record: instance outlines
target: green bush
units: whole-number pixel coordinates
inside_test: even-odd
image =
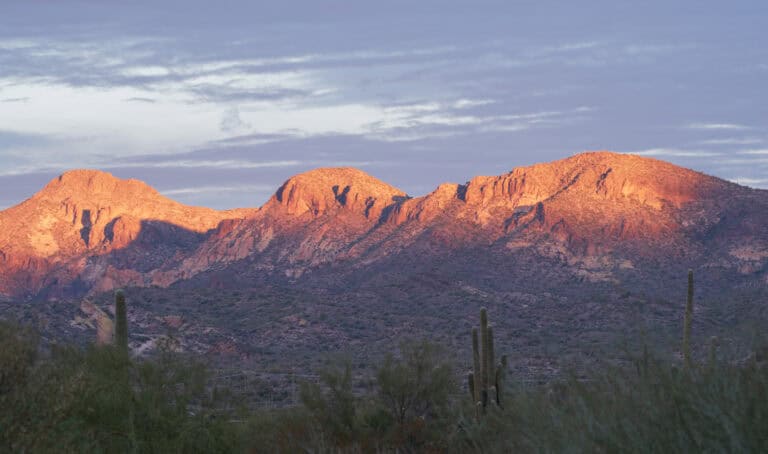
[[[300,395],[302,403],[314,418],[316,422],[331,443],[335,446],[348,446],[356,441],[356,435],[359,431],[358,410],[359,402],[352,390],[352,380],[351,365],[347,362],[342,365],[330,366],[320,372],[321,384],[306,382],[301,384]]]
[[[574,377],[530,390],[519,389],[512,394],[510,410],[499,409],[478,423],[471,417],[464,418],[457,438],[452,444],[458,452],[474,451],[495,452],[768,452],[768,381],[768,368],[755,363],[738,365],[719,364],[686,370],[669,361],[646,357],[636,359],[632,368],[605,364],[586,380]],[[471,408],[464,411],[471,416]]]
[[[300,392],[302,407],[297,409],[260,412],[250,417],[247,447],[257,452],[294,452],[311,450],[324,451],[378,452],[382,450],[398,450],[407,452],[443,447],[446,435],[454,425],[451,399],[456,393],[452,370],[443,350],[434,344],[423,342],[405,342],[401,347],[398,355],[387,355],[376,374],[376,393],[365,394],[354,388],[352,370],[348,362],[334,364],[319,371],[319,383],[303,383]]]
[[[451,399],[457,392],[452,368],[445,358],[445,353],[438,345],[423,341],[417,342],[411,341],[403,344],[400,349],[400,356],[387,355],[377,374],[377,404],[394,424],[388,436],[395,446],[415,448],[438,443],[448,429],[451,412]]]
[[[199,366],[182,359],[168,356],[155,360],[131,361],[123,349],[112,346],[89,347],[84,350],[68,346],[53,346],[43,359],[33,352],[37,351],[34,339],[27,331],[4,324],[0,329],[0,341],[4,347],[0,365],[3,379],[13,374],[14,386],[0,394],[0,452],[226,452],[231,450],[234,442],[230,425],[215,418],[205,388],[204,372]]]
[[[151,452],[166,453],[225,452],[738,452],[768,452],[768,366],[762,349],[739,361],[721,358],[684,368],[679,360],[661,359],[646,352],[629,362],[604,364],[586,376],[576,376],[529,388],[507,384],[505,407],[490,406],[484,418],[476,418],[473,400],[456,390],[453,371],[440,348],[427,342],[404,343],[397,354],[385,358],[376,372],[374,393],[357,388],[349,364],[324,369],[318,383],[302,385],[302,405],[293,408],[223,413],[210,388],[205,368],[186,358],[165,352],[155,359],[131,360],[123,349],[114,346],[79,348],[68,346],[40,346],[33,331],[0,322],[0,452]]]

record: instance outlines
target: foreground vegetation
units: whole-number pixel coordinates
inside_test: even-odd
[[[131,360],[119,344],[82,349],[67,346],[39,347],[33,331],[3,322],[0,331],[0,452],[329,452],[415,452],[689,452],[693,451],[768,452],[768,368],[760,352],[738,362],[713,359],[705,363],[686,367],[677,360],[644,354],[621,365],[607,364],[588,377],[572,377],[536,387],[524,387],[508,377],[503,406],[491,405],[479,416],[465,384],[454,380],[456,370],[437,346],[423,342],[407,343],[378,367],[372,389],[362,394],[355,389],[348,364],[338,363],[321,371],[319,383],[305,383],[300,390],[302,405],[293,408],[251,411],[243,409],[221,412],[227,395],[208,386],[205,368],[193,361],[167,352],[154,359]]]

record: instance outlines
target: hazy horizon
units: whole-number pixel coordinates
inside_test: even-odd
[[[476,175],[498,175],[515,167],[564,158],[583,151],[604,149],[655,157],[749,186],[768,188],[768,99],[764,82],[768,76],[768,4],[748,0],[737,5],[700,1],[633,3],[603,2],[557,5],[553,2],[476,2],[446,5],[442,2],[390,2],[383,4],[289,2],[262,7],[242,1],[207,2],[24,2],[12,0],[0,7],[0,209],[16,205],[68,168],[98,168],[122,178],[138,178],[182,203],[221,208],[260,206],[287,177],[316,167],[355,166],[415,196],[426,194],[443,181],[463,182]]]

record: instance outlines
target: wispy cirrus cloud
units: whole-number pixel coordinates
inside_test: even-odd
[[[702,145],[748,145],[759,144],[764,142],[762,139],[754,137],[745,137],[741,138],[737,137],[730,137],[732,138],[712,139],[708,139],[697,142]]]
[[[684,51],[688,51],[696,48],[696,45],[692,44],[682,44],[657,43],[653,44],[633,44],[623,47],[623,50],[626,54],[639,56],[650,55],[655,55],[672,53],[676,53]]]
[[[741,177],[734,177],[728,179],[733,182],[741,185],[746,186],[757,188],[768,188],[768,178],[763,178]]]
[[[106,169],[117,168],[160,168],[164,169],[203,168],[224,170],[229,169],[257,169],[268,168],[291,167],[300,166],[302,162],[294,160],[268,161],[236,160],[228,160],[178,160],[156,161],[136,161],[120,163],[104,163],[98,167]]]
[[[737,130],[746,130],[751,129],[750,127],[745,125],[733,123],[690,123],[685,126],[686,129],[703,130],[728,130],[732,131]]]
[[[269,185],[239,184],[241,185],[208,185],[167,189],[162,189],[158,191],[167,196],[192,195],[213,193],[213,194],[225,192],[240,192],[244,193],[253,192],[264,192],[273,191],[276,189]]]
[[[700,158],[721,156],[721,153],[717,152],[701,150],[693,150],[674,148],[653,148],[641,150],[633,151],[629,153],[644,156],[651,156],[674,157],[696,158]]]
[[[564,110],[501,114],[494,112],[465,113],[464,109],[471,106],[481,106],[493,104],[484,100],[475,102],[471,100],[463,99],[453,102],[441,103],[437,102],[386,107],[384,118],[368,125],[367,136],[385,141],[398,141],[421,140],[428,137],[448,137],[483,132],[514,132],[538,128],[550,127],[560,124],[584,119],[594,108],[583,106]]]

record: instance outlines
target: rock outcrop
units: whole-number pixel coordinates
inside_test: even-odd
[[[246,217],[257,210],[236,210],[221,212],[207,208],[186,206],[164,197],[151,187],[137,180],[121,180],[108,173],[94,170],[73,170],[55,178],[39,192],[18,205],[0,212],[0,252],[6,264],[0,274],[0,293],[16,295],[35,295],[49,286],[62,287],[82,278],[84,272],[89,271],[92,283],[101,279],[100,273],[88,264],[90,257],[107,257],[118,251],[128,251],[135,245],[142,243],[154,251],[188,253],[189,241],[179,241],[180,237],[188,239],[204,236],[225,219]],[[145,268],[141,263],[120,263],[127,268]]]
[[[265,206],[267,210],[281,211],[293,216],[300,216],[306,213],[314,218],[340,210],[344,210],[361,215],[367,219],[377,222],[385,207],[406,198],[405,193],[357,169],[351,168],[321,168],[294,176],[283,184]]]

